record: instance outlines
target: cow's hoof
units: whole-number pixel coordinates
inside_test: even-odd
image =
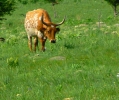
[[[41,51],[45,52],[45,49],[41,49]]]
[[[42,48],[42,51],[45,52],[46,48]]]

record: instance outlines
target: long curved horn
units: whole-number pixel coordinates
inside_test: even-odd
[[[41,21],[44,25],[49,26],[50,24],[43,21],[43,15],[42,13],[41,20]]]
[[[55,24],[57,26],[61,25],[65,22],[66,16],[65,16],[63,20],[59,23]]]
[[[64,18],[61,22],[56,24],[52,23],[47,23],[43,21],[43,13],[41,17],[41,21],[44,25],[48,26],[53,25],[57,26],[61,25],[65,22],[66,16]]]

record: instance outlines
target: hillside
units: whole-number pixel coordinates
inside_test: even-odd
[[[50,3],[40,3],[23,5],[19,3],[17,4],[17,8],[11,16],[5,16],[6,20],[3,21],[0,27],[0,36],[5,38],[4,42],[0,41],[0,100],[62,100],[118,100],[119,96],[118,94],[119,92],[119,61],[118,63],[119,57],[119,17],[114,17],[112,7],[102,0],[81,0],[81,2],[76,2],[65,0],[57,5],[55,5],[56,17],[54,16],[54,12],[53,8]],[[47,39],[46,45],[46,49],[45,53],[40,50],[36,52],[30,52],[28,46],[28,41],[26,33],[24,27],[24,20],[26,12],[32,10],[42,8],[48,11],[51,17],[52,21],[56,23],[61,21],[65,15],[66,17],[66,22],[60,26],[61,31],[56,35],[57,43],[52,45]],[[39,48],[41,46],[39,42]]]

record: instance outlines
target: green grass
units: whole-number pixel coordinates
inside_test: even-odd
[[[119,32],[118,23],[119,17],[115,18],[113,16],[113,11],[111,7],[107,3],[102,0],[90,0],[90,2],[86,0],[82,0],[81,2],[74,3],[71,1],[66,0],[55,7],[58,15],[58,17],[54,19],[54,14],[52,10],[51,4],[33,4],[23,5],[19,4],[17,5],[18,9],[14,12],[12,16],[4,16],[7,18],[0,27],[0,37],[3,37],[7,40],[4,42],[0,42],[0,100],[64,100],[65,98],[69,98],[75,100],[118,100],[119,96],[119,78],[116,76],[119,72],[119,61],[118,63],[119,55]],[[51,44],[47,39],[46,46],[46,52],[37,51],[36,53],[30,52],[27,43],[27,36],[25,32],[23,24],[24,17],[19,14],[25,14],[27,11],[38,8],[43,8],[47,10],[52,18],[53,22],[59,22],[65,14],[67,17],[66,23],[59,27],[61,28],[60,33],[56,36],[57,40],[57,44]],[[98,24],[99,21],[103,22],[103,24]]]

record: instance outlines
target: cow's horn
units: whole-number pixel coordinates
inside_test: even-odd
[[[55,24],[57,26],[61,25],[65,22],[66,16],[65,16],[63,20],[59,23]]]
[[[43,15],[42,13],[41,20],[41,21],[44,25],[49,26],[52,24],[56,26],[62,25],[65,21],[66,16],[65,18],[64,16],[64,18],[60,23],[56,24],[51,23],[47,23],[43,21]]]
[[[43,21],[43,15],[42,13],[41,20],[41,21],[44,25],[49,26],[50,24]]]

